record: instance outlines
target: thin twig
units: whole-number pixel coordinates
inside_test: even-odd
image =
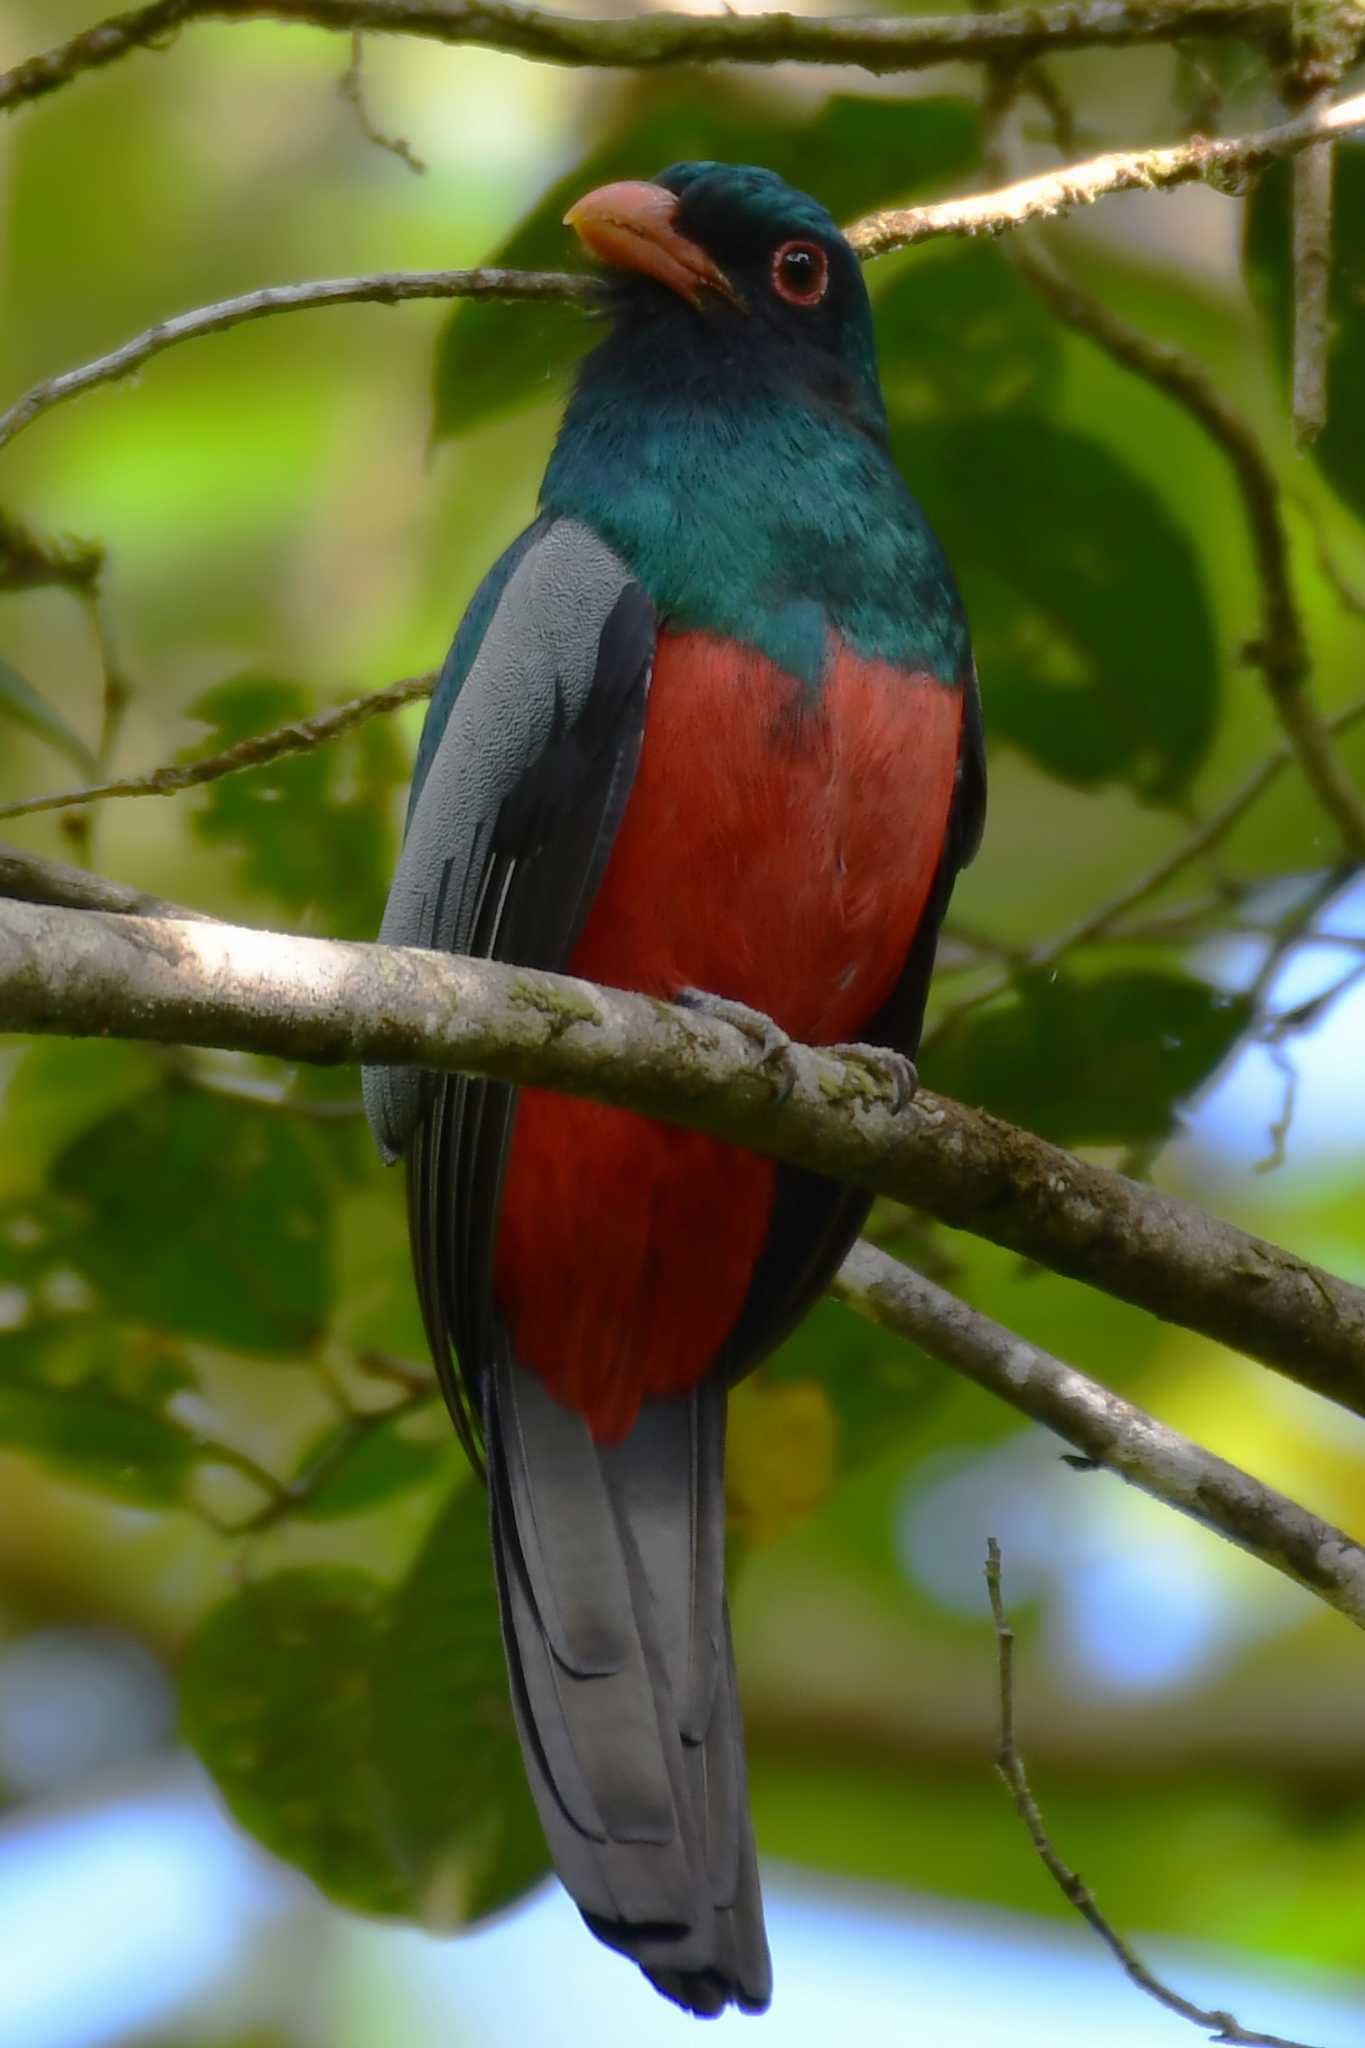
[[[362,134],[368,142],[397,158],[412,172],[422,176],[429,167],[414,151],[405,138],[389,135],[376,127],[369,113],[364,90],[364,52],[363,37],[359,29],[352,31],[350,60],[338,83],[339,94],[351,108]]]
[[[264,288],[163,320],[107,354],[74,369],[42,380],[0,416],[0,446],[4,446],[35,418],[91,388],[127,377],[155,356],[172,347],[272,315],[349,304],[395,304],[418,299],[553,300],[591,306],[602,297],[599,282],[588,276],[480,268],[448,271],[386,273]]]
[[[1270,1019],[1259,1036],[1284,1085],[1280,1110],[1268,1127],[1271,1150],[1255,1164],[1253,1171],[1265,1173],[1284,1165],[1297,1096],[1300,1073],[1285,1042],[1317,1024],[1330,1009],[1365,978],[1365,961],[1360,961],[1317,995]]]
[[[1307,2044],[1243,2028],[1230,2012],[1202,2007],[1170,1988],[1149,1969],[1101,1911],[1088,1885],[1065,1863],[1052,1844],[1018,1750],[1014,1729],[1013,1631],[1008,1620],[1001,1587],[1001,1552],[996,1538],[989,1538],[985,1574],[996,1637],[999,1690],[999,1727],[994,1763],[1038,1856],[1059,1890],[1108,1948],[1132,1983],[1164,2008],[1209,2031],[1211,2040],[1237,2048],[1307,2048]]]
[[[1110,152],[1080,164],[1026,178],[1001,189],[931,206],[881,211],[864,218],[845,231],[860,255],[867,259],[943,235],[995,235],[1035,220],[1057,217],[1109,195],[1131,191],[1167,190],[1200,180],[1226,190],[1239,190],[1246,178],[1280,156],[1295,154],[1326,136],[1343,134],[1365,125],[1365,93],[1359,93],[1322,111],[1312,109],[1274,128],[1247,136],[1211,140],[1197,136],[1181,144],[1140,151]]]
[[[236,1537],[260,1535],[306,1507],[345,1466],[352,1456],[380,1430],[388,1428],[432,1407],[439,1397],[435,1383],[429,1383],[381,1409],[351,1410],[308,1464],[290,1480],[276,1483],[273,1491],[262,1506],[221,1531]]]
[[[262,1512],[286,1506],[286,1490],[268,1469],[238,1447],[208,1438],[175,1424],[192,1444],[196,1462],[205,1465],[224,1467],[236,1471],[266,1496],[266,1507]]]
[[[247,737],[219,753],[194,762],[165,764],[146,773],[0,805],[0,821],[42,812],[60,810],[112,798],[172,795],[337,739],[378,715],[383,715],[430,696],[437,678],[434,671],[399,681],[365,697],[354,699],[313,717]]]
[[[1299,1076],[1297,1064],[1282,1044],[1271,1042],[1267,1047],[1268,1056],[1282,1079],[1281,1107],[1266,1129],[1271,1149],[1254,1163],[1253,1171],[1262,1174],[1280,1169],[1287,1159],[1287,1143],[1296,1105]]]
[[[371,1350],[358,1353],[354,1362],[358,1369],[365,1374],[394,1384],[411,1394],[433,1391],[435,1385],[431,1369],[415,1367],[391,1354]]]
[[[1313,1002],[1276,1015],[1266,1015],[1274,984],[1287,958],[1301,945],[1317,941],[1316,922],[1321,912],[1340,894],[1349,873],[1339,868],[1317,875],[1303,895],[1263,932],[1269,943],[1245,996],[1250,1015],[1249,1034],[1264,1045],[1285,1082],[1280,1111],[1267,1128],[1272,1150],[1253,1169],[1263,1173],[1283,1164],[1297,1095],[1297,1071],[1283,1041],[1305,1028],[1350,986],[1351,977]],[[1201,1092],[1208,1093],[1217,1085],[1218,1076],[1237,1054],[1236,1047],[1216,1073],[1208,1078]]]
[[[1292,10],[1286,0],[1072,0],[1054,6],[915,19],[807,18],[791,13],[693,15],[663,12],[626,18],[583,18],[509,0],[153,0],[86,30],[0,76],[0,112],[41,97],[141,49],[163,48],[176,30],[197,20],[266,18],[332,29],[406,33],[449,45],[475,45],[554,63],[636,69],[704,62],[846,64],[881,74],[918,70],[952,61],[1021,61],[1053,50],[1124,47],[1199,37],[1230,37],[1263,43],[1288,56]]]
[[[1312,444],[1326,423],[1328,407],[1327,371],[1330,279],[1333,232],[1333,189],[1335,150],[1330,143],[1301,152],[1294,164],[1292,197],[1294,334],[1293,338],[1292,415],[1295,436],[1300,448]],[[1304,111],[1321,112],[1333,102],[1333,89],[1326,85],[1310,96]]]
[[[93,762],[98,776],[106,775],[116,752],[119,735],[133,694],[131,682],[117,654],[99,582],[79,593],[99,661],[102,681],[100,731]],[[73,853],[83,865],[93,867],[94,812],[78,809],[62,820]]]

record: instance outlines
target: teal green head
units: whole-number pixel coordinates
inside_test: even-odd
[[[714,162],[672,164],[651,180],[608,185],[586,195],[565,217],[588,251],[607,268],[605,335],[581,367],[541,496],[547,512],[585,519],[624,556],[667,621],[752,644],[806,683],[819,685],[834,634],[862,653],[956,677],[968,644],[960,603],[941,551],[891,461],[869,299],[858,256],[825,207],[766,168]]]

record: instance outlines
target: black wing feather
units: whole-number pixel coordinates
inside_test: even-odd
[[[639,585],[627,584],[603,627],[590,691],[578,718],[570,723],[559,688],[550,739],[497,810],[459,913],[445,925],[450,949],[537,968],[560,969],[573,951],[605,868],[638,763],[655,635],[654,610]],[[408,1155],[408,1193],[417,1288],[441,1383],[463,1444],[477,1464],[483,1404],[478,1378],[494,1349],[492,1269],[501,1186],[515,1104],[514,1088],[459,1076],[429,1076],[423,1120]]]

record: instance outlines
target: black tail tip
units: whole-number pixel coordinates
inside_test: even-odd
[[[698,1956],[694,1930],[632,1924],[604,1918],[580,1908],[586,1926],[601,1942],[635,1961],[656,1990],[685,2011],[699,2018],[716,2018],[732,2005],[744,2014],[757,2015],[768,2010],[772,1993],[772,1972],[768,1949],[760,1927],[746,1954],[736,1955],[732,1938],[721,1943],[721,1960],[703,1960],[705,1949]],[[684,1945],[693,1947],[691,1956],[676,1955]]]
[[[771,1997],[771,1982],[747,1988],[711,1971],[689,1973],[644,1969],[644,1973],[655,1989],[686,2011],[697,2017],[707,2019],[718,2017],[731,2005],[747,2015],[760,2015],[768,2009]]]

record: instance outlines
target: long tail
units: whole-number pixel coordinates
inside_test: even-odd
[[[506,1351],[488,1374],[486,1429],[493,1543],[512,1691],[526,1767],[556,1869],[595,1936],[635,1961],[660,1991],[697,2015],[714,2016],[732,2002],[750,2013],[767,2008],[771,1976],[748,1799],[744,1748],[724,1588],[724,1386],[703,1386],[681,1398],[649,1404],[624,1442],[605,1448]]]

